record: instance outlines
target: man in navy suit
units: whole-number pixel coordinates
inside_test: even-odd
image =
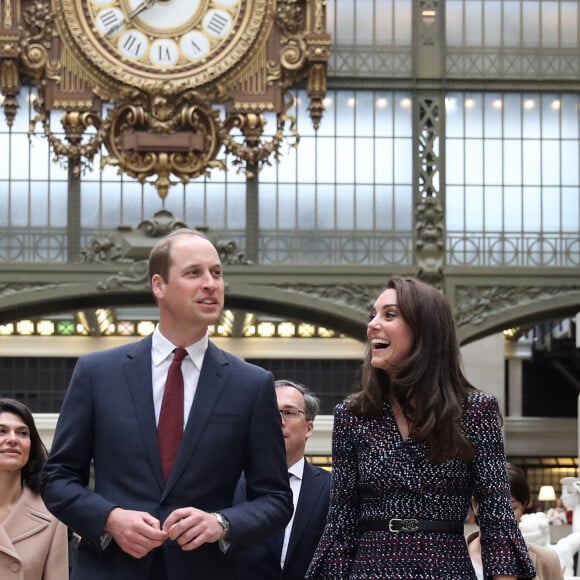
[[[152,336],[136,343],[80,357],[73,374],[58,421],[51,452],[42,474],[42,495],[49,510],[81,536],[73,580],[225,580],[235,577],[233,554],[239,545],[263,540],[288,523],[292,510],[292,497],[288,482],[284,445],[272,374],[224,352],[208,340],[208,327],[216,323],[224,306],[224,284],[219,256],[213,244],[199,231],[178,229],[156,243],[149,258],[150,284],[159,309],[159,323]],[[187,351],[181,366],[183,378],[183,428],[178,430],[181,441],[167,477],[163,470],[157,430],[168,372],[176,348],[181,347]],[[235,487],[242,472],[246,474],[249,500],[232,506]],[[94,489],[89,489],[92,463],[94,467]],[[181,412],[172,415],[181,420]]]
[[[319,408],[319,401],[308,387],[286,380],[279,380],[275,382],[277,402],[282,418],[282,425],[287,457],[288,470],[294,503],[294,513],[283,534],[275,534],[267,541],[250,545],[236,554],[238,580],[303,580],[325,525],[329,506],[331,476],[329,471],[309,464],[304,457],[306,443],[312,434],[314,420]],[[235,501],[244,501],[247,495],[243,478],[236,491]]]

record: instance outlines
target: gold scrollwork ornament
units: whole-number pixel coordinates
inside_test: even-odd
[[[102,165],[112,165],[142,183],[150,182],[151,176],[157,176],[152,182],[161,198],[165,199],[171,186],[178,182],[170,180],[172,173],[184,184],[202,175],[207,175],[211,168],[225,169],[224,161],[216,160],[221,144],[218,138],[220,125],[219,112],[198,99],[194,91],[185,92],[176,100],[169,99],[161,91],[152,95],[136,90],[125,92],[123,101],[110,111],[107,120],[111,125],[105,143],[110,155],[103,158]]]

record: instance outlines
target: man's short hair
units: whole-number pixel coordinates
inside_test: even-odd
[[[314,393],[312,390],[302,384],[285,379],[275,380],[275,387],[290,387],[296,389],[304,396],[305,406],[305,415],[308,421],[314,421],[320,407],[320,400]]]
[[[149,260],[149,281],[151,281],[153,275],[157,274],[162,278],[164,282],[168,282],[169,275],[169,271],[171,264],[170,252],[173,240],[178,236],[185,235],[197,236],[210,241],[206,234],[197,230],[186,228],[179,228],[171,232],[158,240],[153,247],[150,253]]]

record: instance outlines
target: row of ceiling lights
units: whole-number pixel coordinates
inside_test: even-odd
[[[37,320],[27,319],[0,325],[0,336],[146,336],[152,334],[158,320],[114,320],[114,310],[106,309],[98,309],[94,311],[78,311],[73,317],[62,319],[45,318]],[[342,336],[336,331],[310,323],[284,320],[265,320],[252,313],[237,314],[244,316],[240,333],[242,337],[277,338],[332,338]],[[210,335],[224,337],[234,336],[234,323],[236,315],[232,310],[225,310],[217,324],[210,328]]]

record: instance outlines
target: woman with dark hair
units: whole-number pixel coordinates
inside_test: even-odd
[[[479,499],[482,535],[482,556],[486,576],[496,579],[533,578],[534,568],[511,509],[509,483],[506,475],[504,446],[497,400],[473,387],[463,374],[452,312],[448,301],[436,288],[413,278],[393,277],[374,303],[367,328],[368,351],[362,370],[360,390],[335,407],[333,434],[333,474],[330,509],[327,524],[306,577],[310,579],[434,579],[475,580],[475,575],[465,541],[463,525],[473,496]]]
[[[527,547],[531,558],[536,568],[535,580],[565,580],[557,550],[548,548],[528,542]],[[507,470],[511,493],[511,503],[516,521],[519,523],[524,513],[532,504],[531,492],[524,471],[517,466],[507,463]],[[467,536],[468,548],[478,580],[485,579],[482,566],[481,535],[479,531],[474,531]],[[475,498],[472,502],[474,512],[477,518],[479,506]]]
[[[19,580],[67,580],[69,573],[68,563],[67,530],[46,508],[39,494],[40,472],[47,456],[47,451],[40,437],[30,410],[17,400],[0,399],[0,578]]]

